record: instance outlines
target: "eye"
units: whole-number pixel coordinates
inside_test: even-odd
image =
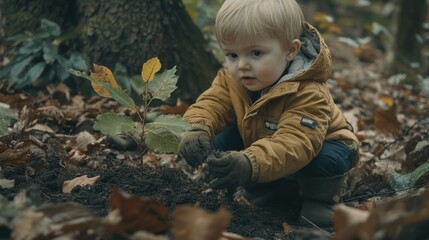
[[[262,51],[260,50],[254,50],[251,52],[251,56],[254,57],[259,57],[263,55]]]
[[[233,60],[237,58],[239,56],[237,54],[233,53],[227,53],[226,56],[228,58],[231,60]]]

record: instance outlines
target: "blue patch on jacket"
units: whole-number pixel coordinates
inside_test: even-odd
[[[309,127],[313,129],[316,127],[317,123],[318,122],[312,119],[307,117],[301,117],[300,124],[301,122],[301,126],[302,125]]]

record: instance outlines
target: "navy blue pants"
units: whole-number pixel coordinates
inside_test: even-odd
[[[306,166],[297,173],[307,176],[316,177],[328,177],[341,175],[349,171],[352,167],[352,163],[355,157],[355,153],[344,144],[336,141],[325,140],[323,144],[322,148],[318,155]],[[214,149],[224,151],[235,150],[239,151],[244,149],[243,143],[236,124],[235,124],[228,127],[222,132],[216,135],[212,147]]]

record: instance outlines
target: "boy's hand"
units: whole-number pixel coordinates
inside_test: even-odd
[[[210,156],[207,161],[208,165],[208,171],[212,174],[219,178],[213,183],[213,189],[221,189],[223,188],[240,186],[245,184],[251,179],[252,171],[252,167],[250,162],[246,155],[240,152],[236,151],[228,151],[222,157]]]
[[[204,162],[208,155],[211,150],[211,146],[210,139],[208,133],[202,130],[198,130],[194,131],[190,131],[184,134],[180,141],[178,155],[184,158],[187,163],[194,168],[195,168]]]

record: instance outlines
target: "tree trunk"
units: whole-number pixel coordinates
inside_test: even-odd
[[[159,58],[164,69],[168,69],[177,64],[179,79],[178,88],[173,94],[173,98],[180,97],[189,102],[194,101],[199,94],[209,87],[220,65],[208,48],[208,45],[198,27],[193,23],[181,1],[173,0],[107,0],[103,1],[93,0],[77,0],[73,1],[53,0],[1,0],[1,10],[5,36],[11,36],[24,30],[34,31],[38,29],[41,18],[47,18],[60,24],[63,30],[71,25],[77,33],[79,37],[73,45],[78,46],[76,50],[88,55],[93,63],[107,66],[113,70],[116,63],[121,63],[127,67],[130,75],[140,74],[142,63],[155,56]]]
[[[62,28],[64,30],[72,26],[73,15],[73,1],[53,0],[0,0],[0,39],[4,39],[25,31],[33,31],[39,29],[41,18],[46,18],[59,24]]]
[[[416,78],[416,75],[424,72],[427,67],[423,58],[422,51],[424,46],[423,25],[426,19],[427,5],[426,0],[417,0],[411,1],[403,0],[399,0],[393,26],[394,30],[394,38],[392,44],[390,53],[387,55],[386,64],[386,74],[389,75],[401,73],[407,74],[407,80],[411,81]]]

